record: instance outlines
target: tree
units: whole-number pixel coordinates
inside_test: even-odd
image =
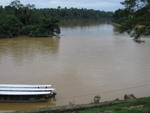
[[[46,36],[51,36],[55,34],[56,33],[61,33],[57,31],[59,31],[58,20],[53,18],[51,15],[47,16],[48,12],[43,12],[47,14],[45,16],[40,10],[36,9],[34,5],[32,4],[23,5],[19,0],[15,0],[11,2],[10,5],[4,7],[0,7],[0,16],[4,18],[0,18],[0,36],[1,38],[10,37],[14,37],[20,35],[35,36],[39,37]]]
[[[21,2],[19,0],[15,0],[11,2],[9,6],[14,7],[17,9],[22,8],[23,7],[23,3],[22,5]]]
[[[123,2],[122,3],[125,7],[124,9],[120,9],[115,12],[113,16],[113,21],[118,24],[119,24],[118,27],[121,32],[127,32],[136,39],[139,39],[141,36],[146,35],[150,35],[150,20],[149,22],[150,18],[150,0],[126,0]]]
[[[0,16],[4,18],[0,18],[0,38],[11,37],[12,37],[16,36],[20,34],[19,29],[21,29],[22,25],[22,24],[18,19],[18,18],[12,15],[0,15]]]

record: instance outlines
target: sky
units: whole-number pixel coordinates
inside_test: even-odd
[[[81,8],[94,9],[99,10],[110,11],[114,11],[118,9],[124,7],[119,3],[125,0],[19,0],[22,2],[20,3],[26,4],[30,3],[31,4],[35,4],[36,8],[58,8],[56,7],[61,6],[62,8],[66,7],[68,8],[72,7],[77,8]],[[9,4],[12,0],[0,0],[0,5],[3,5],[4,6]]]

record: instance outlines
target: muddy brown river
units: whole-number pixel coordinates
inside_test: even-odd
[[[43,107],[61,105],[66,105],[70,103],[77,104],[90,103],[93,101],[93,97],[97,95],[102,96],[101,101],[114,100],[112,99],[118,98],[122,99],[125,94],[129,94],[133,93],[137,97],[150,96],[150,41],[147,37],[146,43],[142,44],[135,43],[127,34],[118,34],[113,31],[113,26],[109,24],[102,24],[98,25],[81,27],[72,27],[62,28],[61,38],[37,38],[21,37],[10,39],[0,39],[0,83],[19,84],[52,84],[57,91],[56,101],[36,103],[0,103],[0,110],[4,111],[13,110],[19,110],[39,108]]]

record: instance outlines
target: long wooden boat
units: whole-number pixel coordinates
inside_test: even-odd
[[[56,90],[50,86],[53,86],[51,85],[34,85],[18,84],[0,84],[0,102],[34,102],[43,101],[47,101],[52,98],[54,98],[56,94]]]

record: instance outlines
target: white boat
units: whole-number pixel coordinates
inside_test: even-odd
[[[26,84],[28,85],[24,84],[0,84],[0,101],[3,102],[29,102],[46,101],[50,99],[50,98],[54,98],[56,94],[56,92],[54,88],[52,88],[52,85],[32,85]]]

